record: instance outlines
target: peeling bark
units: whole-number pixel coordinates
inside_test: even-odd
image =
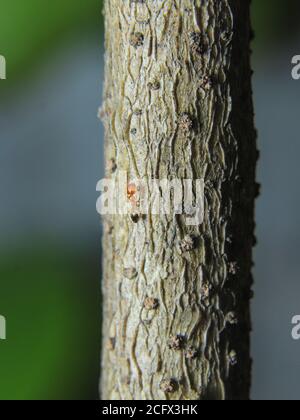
[[[249,0],[105,0],[106,39],[106,75],[102,117],[105,125],[107,176],[113,179],[122,171],[127,171],[129,179],[205,179],[205,216],[203,225],[191,227],[185,224],[182,215],[141,216],[109,216],[104,219],[103,342],[101,395],[104,400],[156,400],[160,399],[235,400],[249,398],[251,362],[249,352],[252,248],[254,227],[255,169],[257,156],[251,92]],[[192,246],[182,247],[182,242],[191,237],[197,239]]]

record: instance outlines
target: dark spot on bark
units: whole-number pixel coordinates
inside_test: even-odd
[[[153,310],[158,308],[159,307],[159,303],[158,299],[151,297],[146,297],[146,299],[144,301],[144,305],[145,309],[149,310]]]
[[[110,173],[114,173],[117,169],[117,165],[115,159],[113,158],[109,160],[107,165],[107,169]]]
[[[109,235],[111,235],[113,233],[114,227],[111,223],[107,222],[105,225],[105,232]]]
[[[137,214],[132,214],[130,217],[133,223],[136,223],[134,224],[138,223],[138,222],[140,218],[141,217]]]
[[[110,337],[108,340],[107,344],[107,348],[109,351],[113,351],[115,349],[116,339],[115,337]]]
[[[130,37],[130,45],[136,48],[143,46],[144,42],[144,36],[143,34],[139,32],[134,32],[136,33],[132,33]]]
[[[160,85],[161,86],[159,81],[153,81],[155,82],[150,82],[148,85],[149,89],[156,91],[160,89]]]
[[[180,242],[179,244],[179,248],[182,253],[189,252],[193,250],[197,247],[199,240],[199,238],[197,238],[194,236],[190,235],[186,235]]]
[[[201,80],[200,86],[204,91],[208,91],[212,89],[213,85],[214,85],[213,80],[210,76],[204,76]]]
[[[207,307],[209,304],[209,298],[211,293],[212,287],[213,286],[206,281],[201,285],[200,291],[201,295],[200,299]]]
[[[186,359],[191,360],[195,359],[198,356],[198,352],[194,347],[190,346],[186,349],[185,354]]]
[[[168,347],[173,350],[180,350],[183,348],[184,344],[184,337],[181,335],[178,334],[170,338],[168,343]]]
[[[166,393],[174,393],[178,388],[178,383],[176,380],[172,379],[166,379],[162,381],[160,385],[161,390]]]
[[[126,376],[122,377],[122,382],[126,385],[130,385],[131,379],[131,377],[129,376]]]
[[[222,32],[221,33],[220,37],[223,42],[228,43],[231,39],[231,32],[225,30]]]
[[[189,34],[190,42],[190,48],[193,55],[200,55],[206,53],[208,50],[208,45],[201,33],[197,32],[193,32]]]
[[[184,113],[180,116],[179,121],[179,128],[183,133],[187,135],[190,134],[194,127],[194,123],[192,118],[191,117],[188,113]]]

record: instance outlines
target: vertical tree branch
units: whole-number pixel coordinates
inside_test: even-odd
[[[204,223],[198,226],[187,226],[183,216],[173,215],[122,216],[114,215],[105,217],[103,303],[103,347],[101,391],[103,399],[249,399],[251,364],[249,354],[251,275],[254,215],[256,148],[251,91],[251,73],[249,61],[250,22],[249,0],[105,0],[106,41],[106,72],[104,102],[102,112],[105,128],[107,168],[107,176],[114,180],[122,170],[128,172],[128,179],[203,179],[205,183],[205,210]]]

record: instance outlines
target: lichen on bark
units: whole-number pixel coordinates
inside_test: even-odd
[[[103,244],[104,262],[103,287],[103,337],[101,397],[109,400],[206,399],[249,399],[251,365],[249,351],[252,248],[254,224],[255,166],[257,156],[251,94],[251,79],[249,42],[251,35],[248,0],[105,0],[106,40],[104,101],[101,114],[105,125],[107,176],[113,179],[122,171],[126,171],[129,179],[205,179],[205,221],[199,226],[187,226],[180,215],[149,215],[145,217],[116,215],[106,216]],[[182,248],[181,243],[188,237],[196,238],[193,247]]]

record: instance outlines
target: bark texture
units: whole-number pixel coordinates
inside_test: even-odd
[[[205,179],[205,221],[200,226],[188,227],[181,216],[168,215],[139,217],[111,216],[105,218],[103,301],[103,341],[101,395],[103,399],[237,400],[249,398],[251,362],[249,352],[252,249],[254,228],[255,168],[257,157],[251,93],[249,0],[105,0],[106,39],[106,72],[104,101],[102,109],[106,140],[107,177],[116,178],[120,171],[127,171],[129,178]]]

